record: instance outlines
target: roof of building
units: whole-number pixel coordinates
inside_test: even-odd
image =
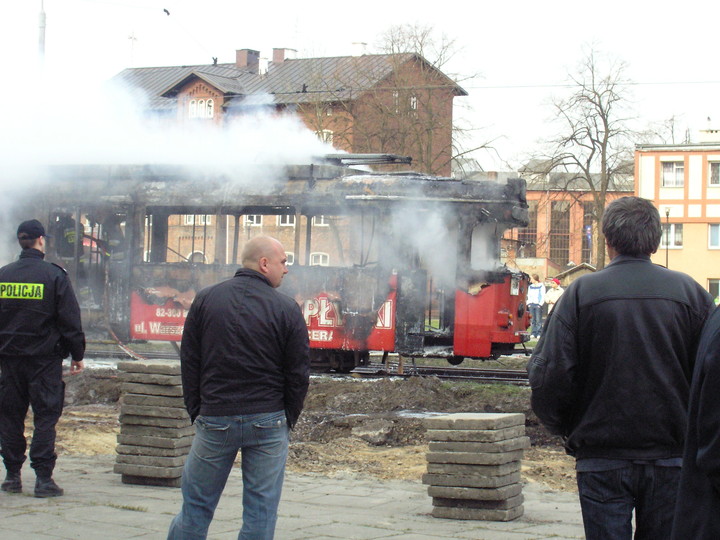
[[[588,182],[584,176],[580,174],[563,172],[557,172],[544,175],[529,175],[521,174],[521,176],[527,180],[527,190],[556,191],[589,191],[589,187]],[[634,175],[630,174],[616,174],[609,177],[607,191],[633,192],[635,188]],[[589,175],[594,187],[599,189],[601,182],[601,175],[598,173],[594,173]]]
[[[355,99],[364,92],[378,85],[400,66],[410,61],[421,62],[425,68],[429,68],[439,80],[438,84],[450,87],[456,96],[464,96],[468,93],[451,79],[435,68],[420,55],[412,53],[293,59],[269,63],[267,73],[259,74],[233,64],[222,64],[136,68],[128,68],[116,75],[112,80],[146,94],[151,109],[166,110],[176,107],[175,96],[182,86],[195,77],[203,80],[229,96],[243,97],[249,95],[265,94],[273,96],[275,104],[290,104],[345,101]]]
[[[720,141],[707,141],[705,142],[670,144],[636,144],[635,147],[636,151],[641,152],[677,152],[700,151],[715,150],[720,149]]]
[[[555,277],[560,280],[566,277],[581,271],[590,272],[594,272],[598,269],[594,266],[584,262],[577,265],[575,265],[561,272],[557,273]]]

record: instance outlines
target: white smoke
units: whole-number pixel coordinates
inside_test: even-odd
[[[13,207],[18,203],[25,205],[32,200],[33,189],[52,190],[47,168],[54,165],[137,164],[179,165],[211,175],[220,174],[257,189],[280,178],[284,165],[310,163],[311,157],[338,151],[321,141],[294,114],[277,114],[270,96],[255,96],[248,112],[221,126],[208,122],[173,123],[150,118],[145,114],[147,103],[135,93],[104,81],[92,80],[85,65],[81,72],[64,67],[62,71],[40,73],[37,69],[14,73],[15,81],[22,81],[22,92],[15,83],[0,86],[0,101],[5,105],[0,141],[0,194],[4,201],[4,219],[0,220],[0,264],[15,257],[15,220],[35,217],[44,222],[46,216],[13,216]],[[6,238],[11,239],[9,253],[2,249]]]
[[[417,253],[420,259],[421,266],[427,269],[438,287],[455,288],[457,261],[457,246],[458,238],[456,221],[455,217],[446,215],[444,210],[438,208],[428,209],[420,209],[409,203],[398,208],[392,216],[392,230],[396,238],[401,240],[405,245],[411,246]],[[407,266],[407,261],[403,261],[403,266]]]
[[[149,118],[144,114],[147,104],[136,92],[104,82],[85,80],[78,74],[60,74],[30,77],[30,95],[23,98],[33,106],[12,108],[0,137],[0,158],[6,166],[0,181],[8,181],[7,169],[35,174],[42,165],[81,164],[173,164],[218,169],[248,165],[308,163],[311,156],[336,151],[321,141],[295,115],[274,113],[270,96],[256,96],[249,113],[221,127],[210,121],[176,123]],[[12,102],[6,88],[0,92],[4,103]]]

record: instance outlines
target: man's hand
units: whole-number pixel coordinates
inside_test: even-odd
[[[70,370],[70,375],[75,375],[81,373],[84,369],[84,364],[82,360],[78,361],[73,360],[71,361]]]

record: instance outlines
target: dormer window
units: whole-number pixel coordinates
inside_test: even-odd
[[[214,99],[204,99],[196,100],[194,99],[189,101],[188,118],[213,118],[214,114]]]

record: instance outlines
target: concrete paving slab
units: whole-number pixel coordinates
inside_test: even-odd
[[[584,537],[577,495],[547,490],[534,483],[523,484],[525,515],[511,522],[490,522],[432,518],[432,501],[421,481],[382,481],[366,476],[343,475],[333,478],[317,475],[287,474],[276,533],[277,540],[363,539],[426,540],[464,539],[487,540],[570,539]],[[0,519],[2,540],[29,540],[87,539],[114,540],[164,538],[170,522],[180,508],[181,492],[178,488],[125,485],[112,471],[115,455],[102,456],[60,456],[55,475],[58,484],[65,489],[66,496],[50,499],[36,499],[30,495],[35,476],[27,464],[23,470],[26,494],[0,493]],[[210,530],[209,538],[213,540],[235,540],[242,523],[242,483],[240,469],[233,469]]]

